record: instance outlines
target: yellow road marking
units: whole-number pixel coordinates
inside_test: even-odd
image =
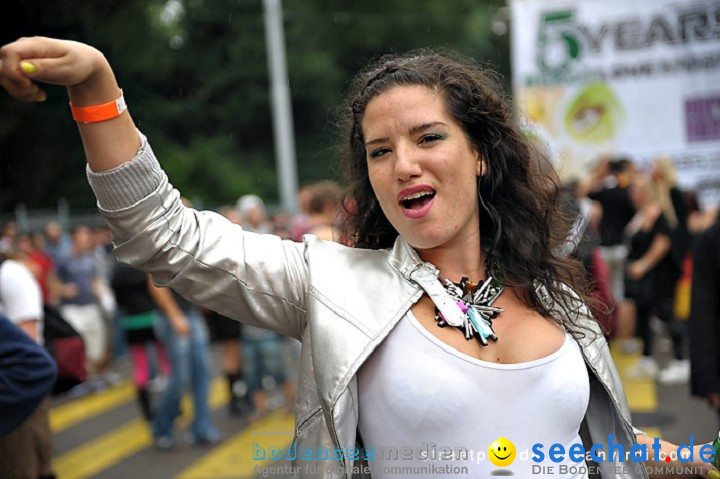
[[[237,478],[256,476],[254,470],[256,466],[262,467],[278,463],[282,461],[270,459],[269,449],[274,448],[285,449],[292,443],[292,437],[281,433],[294,430],[294,417],[286,412],[276,411],[261,420],[252,424],[242,431],[215,448],[177,476],[177,479]],[[252,437],[252,431],[278,431],[278,436]],[[264,459],[254,460],[254,444],[265,450]]]
[[[77,479],[89,477],[119,462],[124,458],[133,454],[152,443],[152,439],[147,426],[141,418],[135,418],[125,425],[115,429],[91,441],[60,456],[53,461],[55,470],[58,477],[66,479]]]
[[[640,357],[638,353],[629,354],[623,353],[614,344],[611,348],[612,357],[617,367],[625,392],[631,412],[640,413],[655,412],[658,407],[656,387],[654,380],[641,380],[631,379],[627,377],[626,371],[637,363]]]
[[[656,391],[654,382],[650,380],[623,380],[625,392],[627,397],[630,410],[634,413],[648,413],[656,411],[658,407]]]
[[[653,438],[658,437],[656,438],[662,439],[662,435],[660,429],[658,428],[649,427],[647,428],[642,428],[642,429],[649,437]]]
[[[126,424],[115,429],[54,459],[53,463],[57,477],[64,479],[81,479],[95,475],[152,444],[152,437],[145,422],[137,417]],[[215,409],[227,404],[228,398],[227,386],[224,378],[216,378],[211,385],[209,398],[210,408]],[[192,419],[192,403],[188,397],[184,397],[182,408],[183,413],[177,424],[178,429],[185,427]]]
[[[84,397],[72,400],[51,410],[49,415],[50,425],[53,433],[58,433],[92,417],[96,416],[130,401],[135,397],[135,390],[133,384],[129,381],[125,381],[106,390],[100,391]]]

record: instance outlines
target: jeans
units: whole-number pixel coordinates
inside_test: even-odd
[[[243,337],[243,377],[247,384],[249,393],[263,389],[262,380],[265,376],[271,376],[278,385],[285,384],[286,378],[283,362],[283,339],[275,334],[259,339]]]
[[[193,310],[184,313],[191,330],[187,336],[178,336],[173,329],[169,319],[163,314],[159,314],[155,326],[158,339],[164,344],[172,369],[168,384],[157,406],[151,426],[152,432],[155,438],[172,438],[173,420],[180,415],[180,405],[182,396],[185,391],[191,390],[193,398],[194,414],[191,431],[196,440],[204,440],[218,435],[211,423],[209,400],[209,390],[211,375],[207,326],[199,311]]]

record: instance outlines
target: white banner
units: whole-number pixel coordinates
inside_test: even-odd
[[[699,190],[705,206],[720,203],[720,0],[512,0],[512,44],[514,92],[517,104],[537,133],[545,138],[558,164],[562,177],[566,179],[584,177],[596,159],[603,154],[627,155],[642,167],[660,153],[674,158],[682,188]]]

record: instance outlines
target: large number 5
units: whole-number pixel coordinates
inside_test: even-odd
[[[542,14],[541,21],[538,37],[538,56],[537,60],[540,67],[544,70],[554,70],[565,69],[571,61],[579,57],[581,49],[581,45],[579,40],[571,29],[574,12],[570,10],[547,13]]]

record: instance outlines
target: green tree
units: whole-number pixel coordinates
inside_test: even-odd
[[[12,13],[0,19],[0,42],[5,43],[23,35],[39,34],[83,41],[98,47],[111,60],[137,125],[149,137],[172,181],[185,195],[211,205],[232,202],[241,194],[255,192],[273,202],[277,197],[262,0],[119,0],[46,2],[39,0],[11,1]],[[490,63],[506,74],[509,70],[507,38],[490,34],[491,19],[506,0],[440,2],[433,0],[358,1],[286,0],[284,6],[287,53],[300,183],[340,175],[334,146],[338,141],[330,112],[340,104],[348,80],[373,56],[423,47],[452,49]],[[53,206],[59,197],[68,198],[73,208],[93,207],[94,201],[84,178],[82,146],[66,105],[67,95],[59,88],[50,88],[47,105],[23,105],[0,94],[0,211],[10,211],[18,201],[34,208]]]

